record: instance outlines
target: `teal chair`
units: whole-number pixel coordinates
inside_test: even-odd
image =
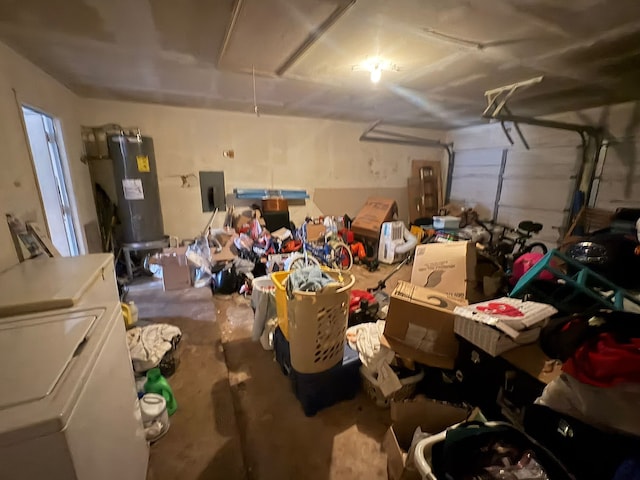
[[[545,256],[520,278],[510,294],[511,297],[522,298],[526,295],[533,294],[539,300],[553,305],[560,310],[566,310],[562,306],[567,305],[581,295],[591,298],[600,308],[618,310],[624,310],[624,299],[640,307],[640,300],[632,296],[626,291],[592,270],[555,249],[548,252]],[[542,272],[548,272],[553,276],[556,282],[561,283],[568,288],[562,290],[570,293],[560,299],[552,297],[535,286],[534,280],[538,280]],[[576,273],[566,273],[558,267],[564,264],[571,271]]]

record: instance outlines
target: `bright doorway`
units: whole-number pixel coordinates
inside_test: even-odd
[[[54,119],[43,113],[24,106],[22,108],[27,135],[33,159],[37,179],[49,233],[51,240],[58,251],[64,256],[79,255],[79,250],[77,236],[73,220],[72,209],[56,131]]]

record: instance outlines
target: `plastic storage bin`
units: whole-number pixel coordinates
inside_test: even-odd
[[[301,373],[316,373],[324,371],[340,363],[344,349],[350,298],[349,292],[355,282],[355,277],[349,273],[332,271],[328,273],[337,283],[328,285],[322,291],[316,292],[293,291],[294,298],[287,301],[288,330],[291,353],[291,362],[294,369]]]
[[[415,391],[417,385],[424,377],[424,370],[417,371],[414,375],[399,379],[402,387],[391,395],[386,397],[381,392],[377,379],[377,375],[366,367],[362,366],[359,370],[363,380],[364,388],[370,398],[380,407],[389,407],[391,401],[401,401],[410,398]]]
[[[274,347],[276,359],[285,375],[290,378],[293,391],[300,403],[306,416],[313,416],[319,411],[341,401],[351,399],[355,397],[360,388],[361,378],[359,372],[361,364],[358,354],[347,345],[344,346],[342,362],[330,369],[319,373],[307,374],[299,373],[291,366],[290,355],[290,347],[280,328],[276,328],[274,336]]]

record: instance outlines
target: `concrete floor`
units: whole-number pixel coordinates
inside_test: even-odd
[[[291,389],[290,382],[281,372],[272,352],[251,341],[253,314],[248,300],[238,295],[213,297],[209,289],[191,289],[164,293],[159,282],[149,282],[132,287],[128,299],[138,303],[141,318],[174,324],[181,328],[183,336],[179,349],[181,361],[176,373],[169,379],[179,404],[178,410],[171,418],[171,427],[168,434],[151,447],[148,480],[179,479],[183,480],[228,479],[276,480],[299,478],[315,480],[363,479],[386,479],[386,456],[379,446],[389,423],[388,410],[379,409],[362,391],[355,399],[337,404],[310,418],[305,416]],[[372,274],[357,266],[353,270],[357,280],[356,289],[373,286],[392,268],[384,267]],[[410,268],[404,268],[387,283],[389,293],[399,279],[409,280]]]

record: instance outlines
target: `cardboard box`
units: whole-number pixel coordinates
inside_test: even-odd
[[[448,297],[440,292],[399,281],[391,296],[382,342],[401,356],[411,359],[429,366],[450,369],[454,367],[454,362],[458,352],[458,342],[454,334],[453,324],[454,320],[454,309],[459,306],[464,306],[465,303]]]
[[[326,232],[326,228],[324,224],[317,224],[307,223],[306,228],[307,242],[316,242],[320,240],[324,241],[324,236]]]
[[[191,274],[186,255],[187,247],[179,247],[175,248],[167,248],[159,255],[158,262],[162,267],[163,271],[163,282],[164,290],[175,290],[187,288],[191,286]]]
[[[475,244],[471,242],[452,242],[448,243],[436,243],[420,245],[416,247],[411,277],[411,283],[417,285],[433,289],[443,293],[450,297],[461,300],[475,300],[476,292],[475,270],[476,264],[476,253]]]
[[[388,430],[383,440],[383,447],[387,456],[387,462],[388,479],[393,480],[420,480],[420,476],[414,466],[407,464],[408,453],[414,432],[418,426],[426,433],[436,434],[451,426],[464,421],[468,418],[473,418],[478,413],[470,413],[467,409],[419,397],[409,401],[397,402],[391,402],[390,411],[392,425]]]
[[[381,197],[369,197],[364,206],[358,213],[352,224],[351,229],[357,237],[362,237],[373,240],[377,244],[379,238],[381,226],[385,222],[394,220],[398,213],[398,208],[395,200]]]
[[[463,307],[456,308],[455,314],[487,325],[495,327],[518,342],[523,332],[535,326],[541,326],[557,311],[552,305],[506,297],[486,301]]]
[[[522,331],[520,336],[517,342],[503,332],[491,326],[460,316],[455,316],[454,329],[455,333],[459,335],[494,357],[500,355],[505,352],[523,345],[535,342],[539,338],[540,327]]]

